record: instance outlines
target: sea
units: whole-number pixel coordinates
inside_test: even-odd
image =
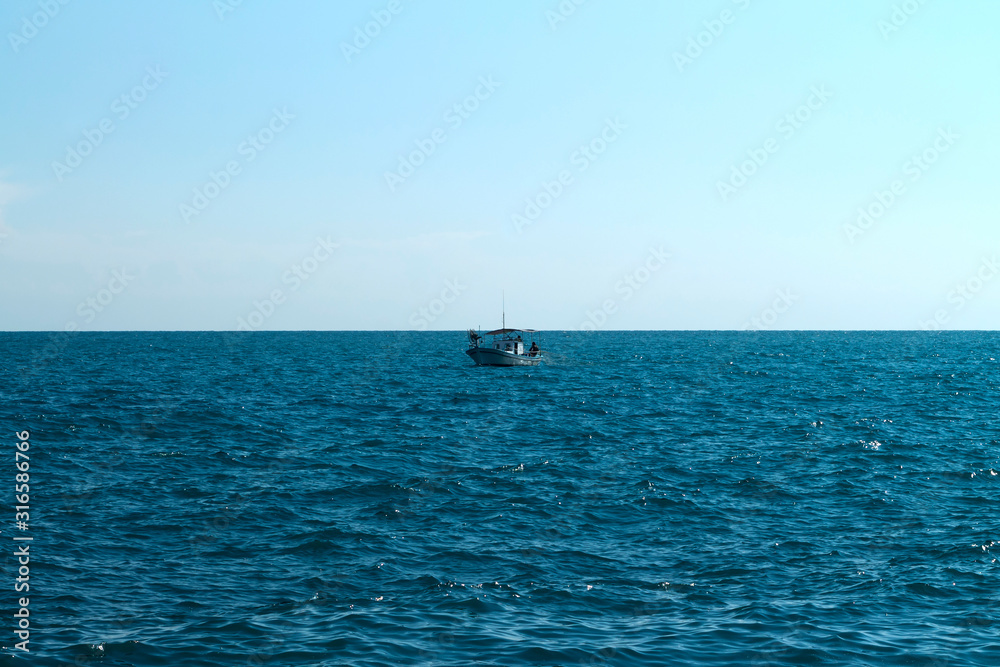
[[[541,334],[545,359],[539,367],[477,368],[465,354],[465,332],[251,332],[1,333],[0,343],[0,478],[7,477],[0,515],[0,642],[3,664],[95,666],[346,665],[908,665],[919,666],[1000,665],[1000,335],[993,332],[552,332]]]

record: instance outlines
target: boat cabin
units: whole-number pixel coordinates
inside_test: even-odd
[[[494,340],[494,349],[501,350],[515,354],[524,354],[524,346],[523,341],[511,339]]]

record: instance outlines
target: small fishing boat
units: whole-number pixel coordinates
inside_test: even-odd
[[[537,366],[543,357],[536,340],[536,331],[528,329],[516,329],[502,328],[482,334],[470,329],[468,333],[469,339],[469,346],[466,352],[479,366]],[[525,347],[526,342],[530,343],[530,347]]]

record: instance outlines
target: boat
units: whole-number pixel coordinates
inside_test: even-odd
[[[502,310],[501,328],[482,334],[472,329],[468,329],[469,346],[466,352],[478,366],[538,366],[542,359],[542,352],[537,344],[535,330],[506,328],[505,319],[505,299],[502,300]],[[525,335],[531,344],[529,348],[525,348]]]
[[[537,344],[535,330],[526,329],[501,328],[481,334],[472,329],[468,330],[469,346],[466,352],[478,366],[536,366],[542,361],[543,355]],[[525,347],[525,336],[531,346]]]

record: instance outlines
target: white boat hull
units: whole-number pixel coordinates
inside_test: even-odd
[[[532,357],[524,355],[520,355],[496,349],[483,347],[475,347],[465,351],[474,361],[477,365],[484,366],[534,366],[539,364],[542,358],[540,355]]]

